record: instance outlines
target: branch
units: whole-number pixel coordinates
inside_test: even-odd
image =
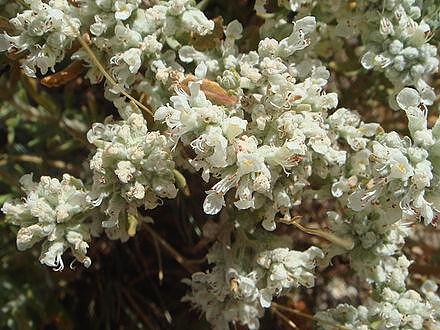
[[[277,309],[286,311],[302,317],[320,323],[329,325],[341,330],[350,330],[348,327],[329,321],[321,319],[309,314],[301,312],[297,310],[272,302],[272,306]]]

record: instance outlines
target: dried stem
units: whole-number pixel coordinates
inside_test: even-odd
[[[309,314],[301,312],[295,309],[272,302],[272,306],[280,310],[282,310],[293,313],[294,314],[310,320],[335,327],[336,329],[345,330],[350,330],[349,328],[342,325],[340,325],[336,323],[321,319]]]
[[[297,325],[291,320],[286,316],[276,309],[273,305],[271,309],[273,313],[274,313],[287,324],[293,329],[299,329]]]
[[[136,99],[132,96],[116,82],[106,70],[82,36],[78,36],[77,38],[79,42],[89,56],[91,60],[112,86],[118,89],[120,93],[127,97],[134,105],[142,109],[146,112],[153,117],[153,112],[143,104]]]
[[[154,237],[153,238],[154,244],[156,252],[158,264],[158,275],[159,285],[162,285],[163,280],[164,276],[163,265],[162,261],[162,257],[160,249],[158,244],[158,240]]]
[[[2,159],[0,159],[0,166],[5,164],[9,161],[13,161],[33,163],[38,165],[42,165],[44,163],[54,168],[60,169],[71,172],[79,173],[79,171],[71,164],[65,162],[61,160],[53,160],[43,159],[42,157],[31,155],[24,154],[20,155],[3,155]]]
[[[137,303],[127,290],[123,288],[122,290],[121,288],[122,293],[130,306],[136,313],[146,327],[150,329],[155,329],[155,328],[149,319],[147,315],[146,316],[142,309]]]
[[[192,264],[185,258],[174,248],[156,232],[147,224],[144,225],[144,226],[148,232],[173,258],[184,268],[190,273],[196,272],[190,264]]]
[[[302,217],[300,216],[295,216],[290,219],[286,219],[282,218],[278,220],[284,223],[293,225],[302,231],[306,233],[320,237],[325,239],[347,250],[352,250],[354,247],[354,241],[350,238],[342,238],[337,236],[330,232],[319,229],[309,228],[302,225],[298,222]]]

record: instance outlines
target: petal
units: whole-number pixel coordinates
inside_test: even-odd
[[[412,88],[406,87],[399,92],[396,98],[397,103],[401,108],[405,110],[409,108],[410,107],[417,107],[420,103],[420,96],[418,92],[414,89]]]
[[[204,212],[207,214],[213,215],[218,213],[225,204],[224,196],[215,192],[211,192],[213,193],[208,194],[204,201],[203,206]]]

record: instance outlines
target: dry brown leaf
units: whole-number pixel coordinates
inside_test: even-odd
[[[236,104],[238,101],[238,96],[231,95],[216,82],[207,79],[203,79],[200,88],[204,93],[209,100],[217,104],[224,105],[228,105],[230,106]],[[189,93],[189,88],[188,86],[189,82],[195,81],[198,79],[194,76],[190,75],[182,81],[180,85],[185,92]]]
[[[64,69],[54,74],[45,77],[40,80],[41,84],[45,86],[50,88],[57,87],[64,85],[78,77],[82,73],[84,66],[84,61],[74,61],[68,66]]]

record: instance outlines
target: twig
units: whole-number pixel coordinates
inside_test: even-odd
[[[31,155],[25,154],[20,155],[3,155],[4,159],[0,159],[0,166],[5,164],[9,161],[15,161],[33,163],[39,165],[46,163],[50,166],[56,168],[66,170],[72,172],[79,173],[72,164],[69,164],[61,160],[48,160],[38,156]]]
[[[101,73],[102,73],[109,83],[115,87],[125,96],[136,106],[142,109],[147,112],[150,116],[154,116],[152,111],[132,96],[116,82],[106,70],[87,43],[82,36],[78,36],[77,38],[81,45],[89,56],[91,60],[97,67]]]
[[[303,226],[298,222],[301,218],[301,216],[295,216],[291,219],[286,219],[282,218],[278,220],[284,223],[293,225],[302,231],[306,233],[320,237],[325,239],[347,250],[352,250],[354,247],[354,241],[350,238],[342,238],[335,235],[329,232],[320,229],[316,229],[310,228]]]
[[[29,6],[23,1],[25,0],[16,0],[16,2],[23,6],[23,7],[28,8]]]
[[[19,184],[19,178],[15,175],[12,174],[5,171],[0,168],[0,181],[2,181],[6,183],[11,186],[18,186]]]
[[[198,9],[202,11],[206,9],[209,4],[211,0],[202,0],[196,5]]]
[[[281,305],[274,302],[272,302],[272,304],[275,308],[289,312],[310,320],[335,327],[335,328],[343,330],[350,330],[349,328],[330,321],[325,320],[321,319],[309,314],[301,312],[295,309],[290,308],[286,306]]]
[[[157,240],[157,241],[178,263],[190,273],[192,273],[195,271],[186,258],[185,258],[157,233],[147,224],[144,225],[144,226],[148,232],[153,238]]]
[[[181,172],[175,169],[173,171],[176,182],[176,183],[186,197],[188,197],[191,195],[186,179]]]
[[[299,329],[297,325],[291,320],[283,314],[280,312],[274,307],[271,308],[271,309],[273,313],[274,313],[281,319],[285,322],[293,329]]]
[[[162,285],[164,274],[162,260],[161,252],[159,247],[157,239],[154,237],[153,236],[153,240],[157,256],[158,264],[158,275],[159,285]]]
[[[130,294],[125,288],[122,288],[121,291],[124,296],[129,304],[137,314],[140,318],[144,325],[150,329],[155,329],[148,317],[148,316],[144,314],[142,310],[131,295]]]
[[[29,95],[36,103],[40,105],[52,115],[56,117],[60,114],[56,104],[52,100],[42,93],[37,90],[36,84],[38,83],[36,79],[29,77],[23,73],[21,76],[21,81],[25,89]]]

